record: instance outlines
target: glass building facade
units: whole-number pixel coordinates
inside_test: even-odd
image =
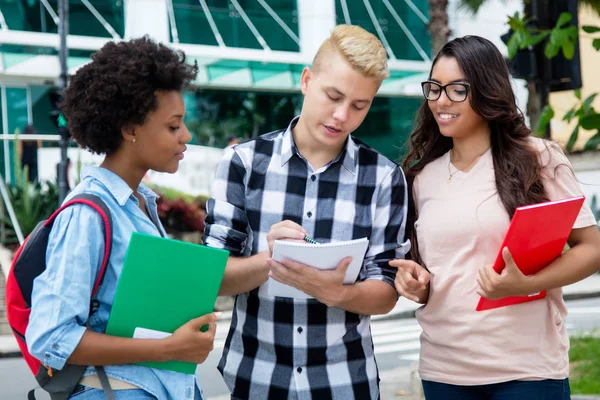
[[[283,127],[300,110],[302,99],[299,89],[300,74],[311,58],[295,57],[302,54],[302,17],[298,0],[144,0],[70,0],[69,35],[69,73],[89,61],[91,54],[107,40],[127,38],[128,25],[128,5],[135,1],[139,5],[154,3],[165,7],[167,32],[166,39],[174,46],[181,46],[201,68],[199,77],[193,88],[184,94],[187,107],[187,123],[194,135],[194,143],[221,147],[226,137],[233,135],[247,138]],[[385,82],[366,119],[355,135],[392,159],[400,158],[412,126],[415,113],[422,100],[415,85],[427,71],[430,54],[430,39],[427,30],[427,0],[369,0],[328,0],[335,14],[335,23],[349,23],[361,26],[380,37],[386,46],[390,57],[391,77]],[[56,0],[0,0],[0,90],[2,134],[9,135],[31,122],[41,134],[56,134],[56,128],[49,116],[52,106],[49,96],[49,89],[55,85],[59,72],[57,55],[58,5]],[[4,161],[0,165],[3,176],[12,162],[12,145],[4,143],[0,148]],[[224,49],[234,56],[217,56]],[[235,57],[235,50],[240,52],[239,60]]]

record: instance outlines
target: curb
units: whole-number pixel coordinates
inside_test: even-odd
[[[571,395],[571,400],[600,400],[600,395]]]
[[[581,293],[573,293],[563,294],[563,299],[566,301],[578,300],[594,298],[600,297],[600,292],[583,292]]]
[[[22,358],[22,353],[19,351],[11,351],[9,352],[0,352],[0,359],[17,358]]]
[[[407,310],[392,314],[381,315],[376,318],[379,321],[386,321],[398,319],[402,319],[415,318],[416,310]],[[591,292],[575,293],[563,294],[563,298],[565,302],[579,300],[594,298],[600,298],[600,291],[597,292]],[[600,397],[597,398],[600,400]]]

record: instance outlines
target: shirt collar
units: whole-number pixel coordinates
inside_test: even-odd
[[[300,117],[301,116],[296,116],[290,123],[283,134],[281,152],[281,166],[284,166],[296,152],[300,157],[300,155],[293,139],[292,130],[296,125]],[[350,135],[346,142],[344,150],[329,164],[332,164],[338,161],[343,157],[342,163],[348,171],[354,174],[356,171],[356,148],[358,147]]]
[[[295,143],[293,139],[292,130],[296,125],[298,121],[300,116],[296,116],[290,123],[284,133],[282,138],[281,159],[281,166],[283,167],[291,158],[294,154],[298,152]]]
[[[133,191],[121,177],[110,171],[104,168],[95,166],[91,166],[84,168],[81,174],[82,180],[88,177],[95,179],[102,183],[116,200],[120,206],[124,206],[133,193]],[[143,184],[138,185],[138,192],[148,199],[155,200],[158,196],[156,193]]]

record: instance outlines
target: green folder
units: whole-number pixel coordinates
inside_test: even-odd
[[[180,241],[137,233],[133,233],[116,291],[105,334],[122,337],[139,337],[142,331],[163,337],[172,332],[190,320],[213,311],[229,254],[228,251]],[[141,365],[194,375],[197,364],[179,361],[138,363]]]

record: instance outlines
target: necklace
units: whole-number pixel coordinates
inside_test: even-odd
[[[463,172],[478,159],[484,154],[486,153],[489,148],[489,146],[482,154],[474,158],[474,159],[461,169],[457,168],[457,170],[453,172],[452,173],[450,168],[451,162],[452,149],[450,151],[448,164],[448,168],[449,176],[447,182],[447,183],[451,183],[452,182],[452,178],[455,174],[459,172]]]

